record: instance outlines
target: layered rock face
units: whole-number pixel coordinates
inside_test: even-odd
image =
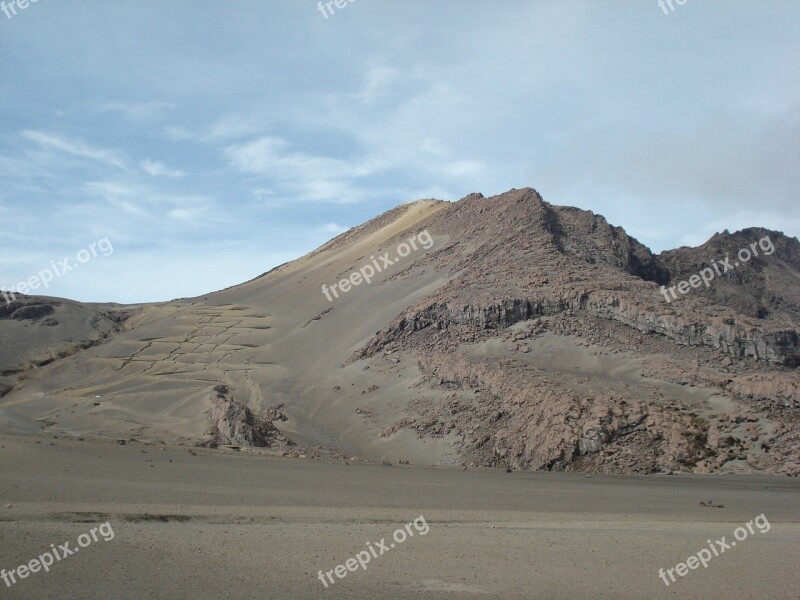
[[[528,469],[575,469],[621,472],[688,471],[705,472],[742,467],[797,475],[800,451],[797,420],[800,407],[797,301],[800,282],[800,243],[779,233],[754,228],[734,235],[718,234],[704,248],[675,250],[658,256],[593,212],[549,205],[533,189],[514,190],[493,198],[471,195],[443,210],[425,226],[450,240],[407,270],[405,277],[426,269],[448,269],[451,281],[398,315],[350,358],[351,363],[397,352],[414,353],[428,384],[454,392],[446,403],[418,403],[416,413],[384,429],[385,437],[407,427],[425,435],[459,434],[465,463]],[[723,258],[768,236],[776,251],[737,268],[736,276],[712,282],[708,290],[693,289],[677,301],[666,302],[661,289],[698,273],[714,257]],[[632,353],[642,373],[667,385],[652,385],[645,380],[617,379],[612,373],[553,365],[536,348],[547,343],[563,349],[565,343],[587,354],[587,359],[609,353]],[[706,401],[689,401],[669,389],[670,384],[706,391]],[[500,358],[486,350],[502,343],[508,356]]]
[[[431,326],[442,330],[452,324],[465,324],[481,329],[498,329],[527,319],[578,310],[623,323],[646,334],[659,333],[683,345],[704,345],[737,357],[750,357],[773,364],[795,364],[800,343],[797,327],[800,310],[763,286],[763,277],[741,277],[736,282],[720,281],[725,286],[736,285],[743,298],[769,296],[773,304],[783,308],[775,317],[752,318],[737,309],[750,301],[721,302],[732,293],[693,294],[674,304],[666,304],[658,285],[695,274],[703,267],[703,261],[686,259],[680,262],[682,269],[673,274],[668,265],[677,265],[674,255],[667,253],[665,262],[619,228],[611,227],[602,216],[570,207],[556,207],[545,203],[533,189],[514,191],[487,200],[478,194],[466,197],[432,223],[430,229],[449,234],[453,241],[436,253],[447,268],[463,274],[446,287],[397,317],[386,330],[389,337]],[[780,246],[768,270],[784,274],[774,285],[800,292],[800,243],[775,231],[771,234]],[[767,231],[753,229],[750,236],[738,235],[736,243],[754,242]],[[739,270],[764,269],[763,263],[772,257],[760,257]]]

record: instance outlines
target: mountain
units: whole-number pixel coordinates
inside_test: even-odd
[[[800,287],[800,241],[763,228],[718,234],[699,248],[683,248],[657,254],[592,212],[549,204],[533,189],[520,189],[489,198],[474,193],[455,203],[425,200],[404,204],[335,238],[312,253],[239,286],[198,298],[144,306],[114,308],[125,313],[103,342],[29,371],[0,402],[0,424],[9,429],[40,427],[49,431],[114,438],[126,436],[191,444],[265,446],[282,453],[347,456],[422,464],[461,464],[523,469],[629,473],[682,471],[800,473],[800,361],[797,292]],[[742,247],[752,255],[736,267]]]

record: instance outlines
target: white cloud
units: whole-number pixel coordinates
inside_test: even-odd
[[[84,189],[87,194],[105,199],[108,203],[124,212],[132,215],[143,216],[149,214],[142,205],[142,200],[148,191],[140,187],[115,182],[101,181],[99,182],[89,182],[84,185]]]
[[[149,159],[145,159],[140,162],[140,166],[144,172],[153,177],[162,177],[177,178],[186,175],[181,171],[168,168],[164,164],[157,161],[153,161]]]
[[[368,158],[358,158],[348,161],[297,151],[290,150],[287,142],[281,138],[268,136],[246,143],[227,147],[223,151],[229,165],[243,173],[255,175],[282,183],[283,187],[292,193],[298,201],[345,203],[360,202],[369,197],[371,190],[357,185],[356,180],[378,172],[383,168],[377,159]]]
[[[251,137],[263,134],[270,127],[270,120],[264,116],[248,116],[241,114],[230,113],[219,118],[208,127],[194,130],[179,126],[167,126],[162,129],[163,136],[174,141],[191,141],[208,143],[229,142],[247,137]]]
[[[200,223],[213,208],[215,203],[211,198],[193,195],[177,195],[166,193],[146,185],[114,181],[95,181],[84,184],[83,189],[88,195],[104,199],[112,206],[126,213],[155,221],[165,218],[183,221]],[[218,223],[226,220],[224,214],[215,210],[214,222]]]
[[[68,139],[40,131],[26,130],[21,133],[22,138],[35,143],[45,149],[68,154],[75,157],[87,159],[125,171],[129,170],[124,161],[115,152],[90,145],[81,141]]]
[[[286,178],[304,177],[318,179],[354,177],[370,174],[370,167],[357,161],[353,163],[303,152],[289,151],[287,141],[277,137],[262,137],[257,140],[240,145],[229,146],[224,152],[231,166],[245,173]]]
[[[267,188],[258,188],[253,190],[253,194],[256,198],[261,199],[267,198],[272,196],[276,193],[271,189]]]

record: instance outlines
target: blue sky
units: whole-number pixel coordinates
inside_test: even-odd
[[[793,1],[689,0],[666,16],[655,0],[503,0],[357,0],[325,18],[314,0],[224,1],[39,0],[9,19],[0,12],[0,287],[8,288],[107,236],[114,254],[95,258],[52,282],[46,294],[91,301],[141,302],[196,295],[242,282],[307,252],[341,232],[405,201],[433,197],[453,201],[473,191],[491,195],[516,187],[534,186],[550,203],[573,205],[600,213],[656,251],[684,244],[697,245],[718,231],[760,225],[799,236],[800,145],[800,3]]]

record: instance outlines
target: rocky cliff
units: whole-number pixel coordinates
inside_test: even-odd
[[[398,352],[412,353],[430,385],[455,392],[446,403],[418,403],[415,415],[400,420],[383,430],[386,437],[408,427],[424,435],[458,434],[466,462],[526,469],[579,469],[615,472],[714,471],[735,464],[797,475],[800,458],[797,424],[800,395],[797,302],[800,279],[800,243],[777,232],[758,229],[719,234],[699,249],[680,249],[657,256],[617,227],[591,212],[547,204],[534,190],[524,189],[489,198],[472,194],[440,213],[427,225],[429,231],[446,235],[448,241],[403,274],[408,277],[424,269],[446,269],[453,279],[396,316],[349,359],[351,363]],[[710,409],[707,403],[684,402],[661,386],[586,373],[531,358],[550,337],[598,355],[606,352],[639,354],[641,371],[661,381],[699,388],[732,400],[745,416]],[[770,236],[776,250],[739,267],[735,276],[714,281],[709,289],[667,303],[661,291],[709,266],[706,256],[725,257],[766,237]],[[508,358],[490,357],[485,347],[502,342]]]

